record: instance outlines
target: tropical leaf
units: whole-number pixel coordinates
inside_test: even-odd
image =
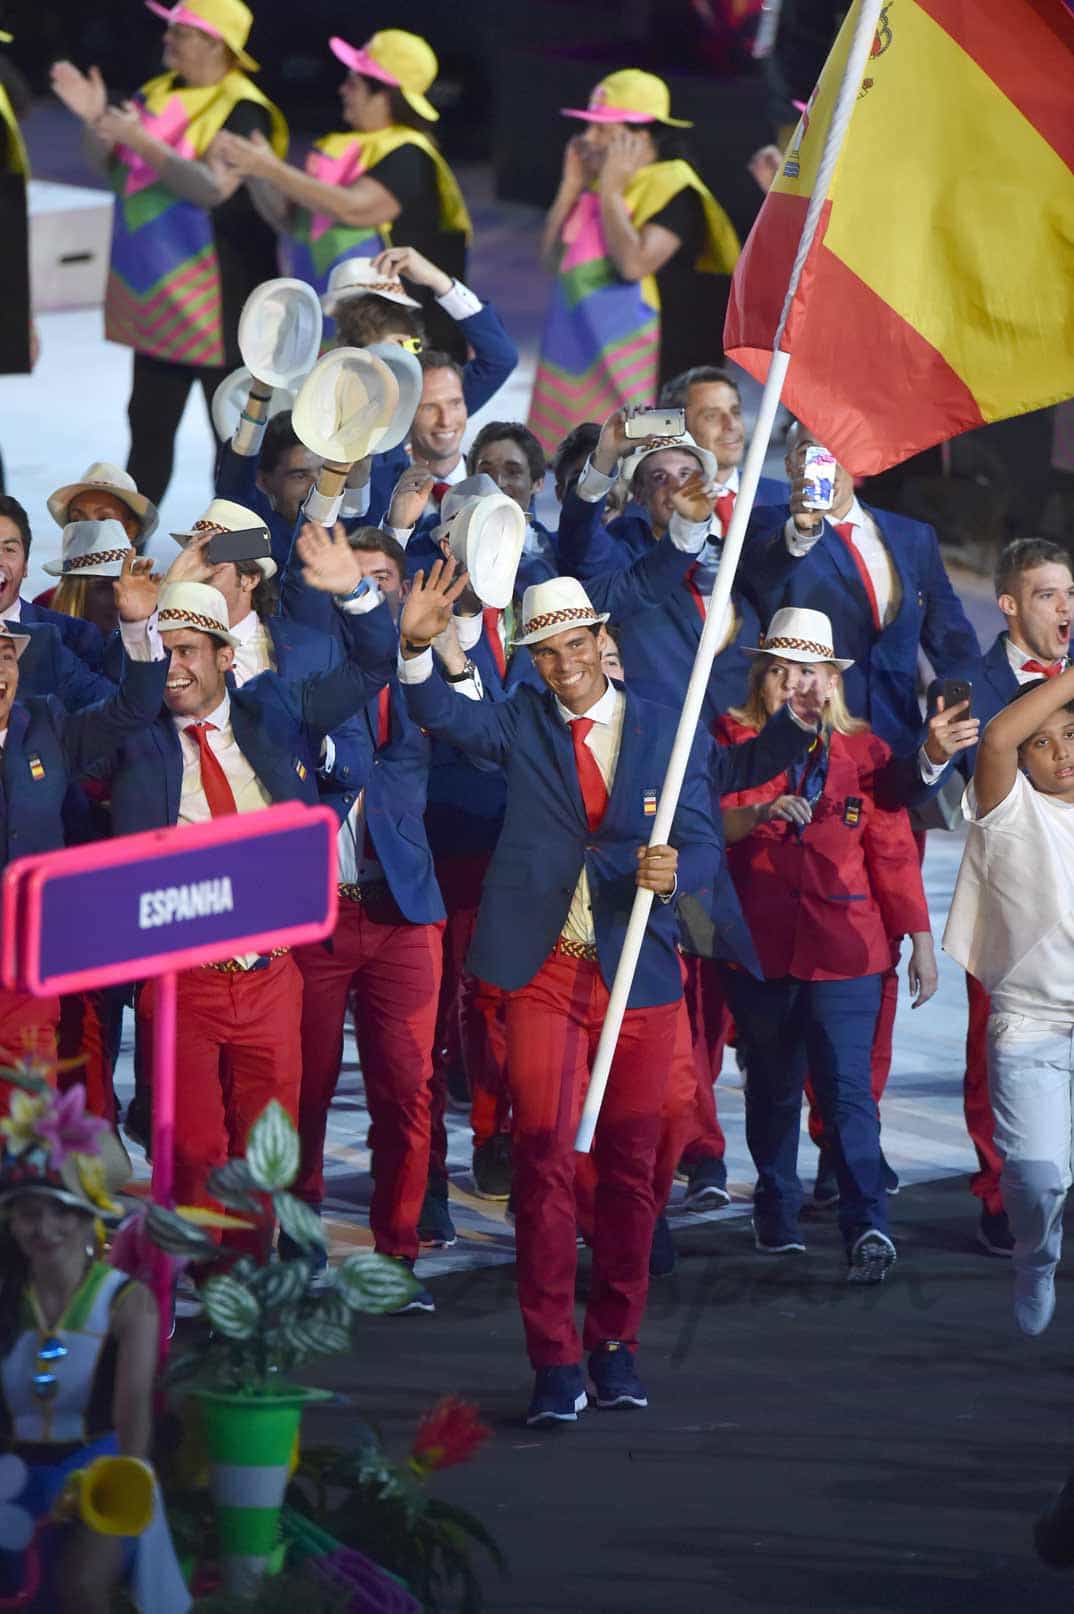
[[[338,1354],[348,1350],[351,1344],[350,1330],[323,1318],[315,1312],[304,1316],[286,1314],[281,1317],[279,1331],[291,1349],[301,1356]]]
[[[240,1340],[250,1338],[257,1328],[261,1309],[257,1299],[250,1289],[226,1273],[208,1279],[201,1289],[201,1297],[210,1321],[214,1328],[229,1338]]]
[[[261,1268],[252,1282],[251,1286],[262,1306],[269,1310],[298,1301],[304,1296],[312,1271],[306,1261],[278,1261]]]
[[[208,1178],[208,1189],[220,1202],[234,1209],[256,1213],[262,1209],[256,1196],[256,1185],[247,1162],[241,1158],[234,1158],[211,1172]]]
[[[175,1212],[155,1204],[150,1204],[146,1212],[146,1228],[154,1243],[166,1253],[191,1260],[211,1258],[219,1254],[218,1246],[203,1233]]]
[[[300,1146],[297,1132],[292,1121],[278,1101],[272,1100],[261,1113],[251,1128],[247,1141],[245,1159],[255,1186],[266,1191],[288,1187],[297,1174],[300,1161]]]
[[[324,1249],[327,1244],[327,1234],[321,1217],[309,1205],[286,1192],[277,1190],[272,1197],[274,1210],[282,1230],[302,1248],[308,1250],[312,1248]]]
[[[392,1310],[404,1304],[420,1287],[404,1264],[368,1250],[350,1255],[335,1270],[336,1290],[354,1311],[380,1313]]]

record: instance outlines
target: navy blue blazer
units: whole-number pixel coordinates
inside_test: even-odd
[[[149,663],[128,663],[119,689],[109,685],[109,698],[70,714],[55,695],[23,697],[21,689],[12,708],[2,755],[3,793],[0,802],[0,836],[4,863],[22,856],[59,849],[65,842],[63,807],[72,780],[150,727],[161,705],[168,666],[168,659]]]
[[[95,671],[100,669],[104,647],[104,640],[98,628],[88,621],[61,613],[23,598],[21,602],[20,623],[30,627],[43,623],[48,623],[57,629],[66,645]],[[16,629],[20,624],[12,624]]]
[[[656,542],[646,511],[636,500],[630,498],[621,514],[609,522],[606,530],[621,544],[631,557],[636,557]],[[778,479],[763,477],[759,481],[747,541],[753,531],[754,514],[760,509],[785,500],[787,493],[787,483]],[[747,558],[744,550],[743,561]]]
[[[240,747],[273,802],[295,800],[316,806],[318,799],[317,767],[325,737],[361,709],[387,682],[394,664],[397,637],[386,604],[363,616],[346,616],[344,630],[351,655],[330,671],[294,683],[276,673],[264,672],[239,689],[230,684],[231,723]],[[171,712],[158,706],[154,720],[124,745],[111,768],[111,796],[114,833],[123,834],[176,824],[179,812],[183,754]]]
[[[122,645],[114,664],[115,679],[94,670],[73,651],[50,620],[35,623],[19,623],[18,630],[26,632],[30,640],[19,660],[19,697],[54,695],[68,711],[74,712],[113,696],[125,669]]]
[[[884,538],[901,585],[902,600],[894,620],[877,633],[857,566],[836,532],[828,524],[809,554],[786,566],[787,549],[783,533],[790,511],[784,506],[764,512],[768,529],[762,563],[765,591],[762,614],[765,623],[781,605],[799,605],[823,611],[831,618],[837,654],[855,659],[844,675],[847,702],[897,754],[912,751],[920,739],[921,715],[916,691],[918,647],[923,648],[939,677],[972,677],[980,658],[978,639],[945,572],[934,528],[907,517],[866,507]]]
[[[424,683],[404,686],[411,713],[422,725],[473,754],[506,769],[508,812],[486,879],[468,966],[473,973],[510,992],[531,981],[551,952],[561,931],[583,866],[588,874],[601,973],[609,985],[614,977],[635,892],[636,850],[649,839],[646,799],[660,792],[677,723],[676,714],[627,693],[621,748],[606,813],[595,832],[588,828],[569,731],[559,717],[552,692],[520,687],[510,700],[478,703],[462,699],[436,674]],[[681,996],[681,971],[677,946],[679,914],[690,907],[702,915],[720,952],[757,973],[760,967],[726,869],[717,796],[727,787],[709,735],[697,734],[670,840],[680,851],[678,894],[672,903],[654,902],[628,1004],[635,1008],[673,1001]],[[799,731],[795,756],[810,739]]]

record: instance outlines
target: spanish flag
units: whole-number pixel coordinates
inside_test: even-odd
[[[1074,395],[1074,16],[1062,0],[890,0],[884,5],[837,166],[780,344],[791,356],[783,400],[854,475],[871,475],[967,429],[1043,407]],[[765,378],[792,267],[861,0],[855,0],[745,246],[733,279],[725,331],[725,352],[759,380]]]

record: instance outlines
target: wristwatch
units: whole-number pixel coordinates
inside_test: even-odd
[[[464,667],[459,673],[453,674],[444,673],[445,681],[453,684],[465,681],[473,677],[477,670],[473,661],[468,657],[464,663]]]

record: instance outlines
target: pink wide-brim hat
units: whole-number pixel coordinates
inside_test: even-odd
[[[349,70],[373,78],[390,86],[399,87],[400,83],[399,79],[382,67],[368,51],[363,48],[355,46],[338,36],[333,36],[329,42],[330,50]]]

